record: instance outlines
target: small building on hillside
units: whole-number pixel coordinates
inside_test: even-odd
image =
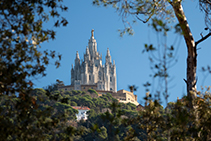
[[[126,103],[130,103],[128,102],[135,104],[136,106],[140,104],[137,102],[137,95],[134,95],[133,92],[127,91],[123,89],[118,91],[116,92],[118,93],[112,93],[112,96],[117,99],[120,101],[118,102]]]
[[[78,121],[81,120],[87,120],[88,118],[87,111],[91,110],[90,109],[90,108],[83,106],[72,106],[73,108],[78,110],[78,114],[76,114],[77,119]]]

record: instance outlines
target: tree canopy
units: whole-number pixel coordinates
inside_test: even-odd
[[[61,55],[56,53],[55,51],[47,50],[42,52],[38,49],[41,47],[41,43],[48,41],[55,38],[55,32],[52,27],[66,26],[68,22],[65,18],[59,14],[63,11],[67,11],[68,8],[62,4],[62,0],[41,0],[0,0],[0,47],[0,67],[0,93],[3,94],[15,93],[19,94],[31,89],[33,85],[32,78],[34,78],[38,75],[45,76],[46,74],[45,70],[47,65],[49,64],[50,58],[58,58],[55,62],[56,67],[60,66],[59,60],[61,59]],[[52,26],[44,27],[44,24],[54,17],[55,22]]]

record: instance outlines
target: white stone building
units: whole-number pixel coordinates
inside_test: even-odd
[[[97,50],[97,43],[95,39],[94,38],[94,30],[92,30],[91,38],[89,39],[88,46],[86,49],[86,53],[84,55],[84,59],[80,60],[79,54],[77,51],[75,61],[75,66],[72,65],[71,74],[71,85],[69,86],[72,86],[74,90],[81,90],[85,89],[86,85],[96,85],[96,90],[112,91],[115,92],[117,91],[116,74],[116,66],[114,60],[112,64],[111,59],[111,57],[109,49],[107,49],[107,52],[105,65],[102,64],[102,57]]]
[[[76,54],[75,63],[75,65],[72,65],[71,74],[71,85],[61,86],[58,87],[59,91],[60,90],[66,91],[79,90],[87,92],[90,89],[95,89],[98,94],[98,96],[102,96],[104,94],[110,93],[113,97],[119,100],[119,102],[128,103],[132,103],[136,105],[136,106],[140,104],[137,101],[137,95],[135,95],[131,92],[125,90],[121,90],[117,91],[116,67],[115,62],[111,63],[111,57],[109,49],[107,49],[107,54],[105,58],[105,63],[103,66],[102,61],[102,56],[97,50],[97,43],[94,37],[94,30],[92,30],[91,38],[90,38],[88,42],[88,46],[84,55],[84,59],[80,59],[78,51]]]

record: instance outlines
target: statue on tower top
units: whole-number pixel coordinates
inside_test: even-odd
[[[94,36],[94,30],[93,28],[91,32],[92,36],[93,38]]]

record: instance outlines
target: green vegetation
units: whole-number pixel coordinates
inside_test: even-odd
[[[130,114],[130,117],[137,115],[136,106],[130,103],[128,104],[118,103],[117,100],[112,97],[110,93],[97,98],[93,98],[88,94],[77,91],[61,92],[57,90],[53,91],[49,93],[43,89],[39,88],[40,89],[34,89],[30,94],[25,96],[25,100],[23,97],[1,95],[0,100],[1,107],[0,110],[0,118],[1,134],[0,136],[2,140],[51,140],[55,139],[60,140],[67,139],[65,140],[78,139],[91,140],[96,137],[99,140],[103,139],[107,139],[110,133],[113,137],[112,130],[118,130],[119,127],[124,128],[123,124],[121,124],[121,120],[120,116],[125,115],[125,117]],[[71,107],[74,106],[86,106],[92,109],[88,113],[88,120],[77,123],[75,114],[79,112]],[[116,125],[115,128],[111,127],[113,123]],[[27,103],[21,104],[26,100],[29,102]],[[125,134],[123,129],[122,134],[125,135]]]
[[[88,94],[78,91],[75,95],[75,91],[61,92],[56,90],[49,93],[43,89],[35,89],[29,94],[24,97],[18,97],[14,95],[9,96],[5,95],[0,95],[0,120],[1,132],[0,136],[2,140],[62,140],[91,141],[94,139],[98,141],[105,140],[167,140],[168,137],[172,140],[209,140],[211,131],[210,122],[211,113],[210,104],[211,95],[208,87],[206,93],[198,93],[198,97],[193,104],[198,106],[194,109],[190,109],[188,96],[176,102],[170,102],[164,110],[157,100],[153,101],[150,95],[145,98],[147,105],[143,111],[136,111],[136,106],[130,103],[120,103],[109,94],[102,95],[101,97],[93,98]],[[87,120],[76,121],[76,116],[77,110],[73,109],[71,105],[78,106],[88,106],[91,110],[87,112],[88,116]],[[27,103],[23,101],[29,101]]]
[[[62,0],[31,0],[27,1],[23,0],[0,0],[0,13],[1,17],[0,28],[0,66],[0,94],[7,94],[14,93],[18,94],[25,93],[29,93],[26,91],[30,91],[33,86],[32,79],[38,75],[42,76],[46,76],[46,67],[49,63],[49,59],[55,59],[55,66],[58,68],[60,65],[61,55],[56,53],[57,52],[47,49],[40,52],[40,44],[47,41],[55,39],[55,28],[61,26],[65,26],[69,23],[65,18],[61,16],[61,13],[67,11],[68,8],[64,5],[63,6]],[[51,19],[53,19],[53,25],[46,28],[45,29],[43,25],[47,23]]]
[[[97,95],[98,97],[98,93],[93,89],[89,89],[88,92],[92,94],[93,93]]]

